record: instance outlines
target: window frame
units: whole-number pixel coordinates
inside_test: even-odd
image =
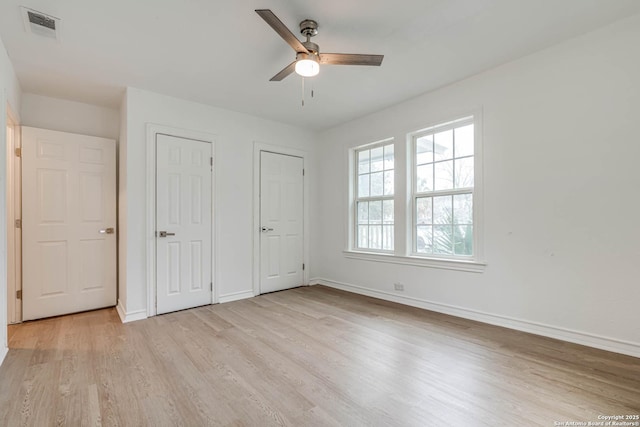
[[[407,231],[409,235],[407,240],[409,244],[408,253],[411,257],[452,261],[476,261],[479,247],[476,230],[477,210],[476,204],[477,170],[479,166],[476,157],[478,146],[477,142],[478,136],[476,115],[469,115],[451,120],[439,123],[409,134],[408,139],[409,143],[408,150],[408,158],[411,171],[407,174],[409,178],[410,198],[408,205],[410,209],[410,219],[411,229]],[[419,192],[417,188],[417,170],[419,166],[417,160],[417,140],[424,136],[447,131],[466,126],[474,124],[474,151],[473,156],[464,156],[459,159],[473,157],[474,175],[474,185],[470,187],[445,189]],[[471,193],[472,201],[472,224],[473,229],[472,248],[472,255],[466,255],[427,253],[417,252],[418,239],[417,229],[418,225],[417,210],[417,202],[419,198],[429,197],[434,198],[440,196],[453,196]],[[454,142],[454,151],[451,161],[455,162],[455,141]],[[432,165],[449,160],[434,161]]]
[[[396,214],[395,210],[396,186],[396,169],[397,163],[395,147],[395,142],[393,138],[388,138],[356,147],[351,150],[350,169],[352,169],[351,178],[352,182],[350,199],[351,203],[351,213],[349,219],[352,231],[351,232],[349,248],[354,251],[365,253],[391,255],[395,253],[397,247],[395,243],[396,229]],[[394,149],[394,166],[393,170],[394,180],[394,193],[389,195],[358,197],[358,193],[360,172],[359,174],[358,152],[392,145]],[[358,202],[382,201],[383,203],[389,200],[394,202],[394,215],[392,249],[380,249],[359,247],[358,236],[359,219],[358,216]],[[382,219],[383,233],[384,236],[384,219]],[[383,166],[382,172],[386,171]],[[380,214],[384,215],[384,211]],[[370,170],[369,175],[372,175]]]

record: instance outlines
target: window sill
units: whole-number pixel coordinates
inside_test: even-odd
[[[374,253],[368,252],[349,250],[344,250],[343,253],[346,258],[396,264],[434,268],[481,273],[485,271],[486,263],[482,262],[462,260],[441,259],[412,256],[402,256],[391,254]]]

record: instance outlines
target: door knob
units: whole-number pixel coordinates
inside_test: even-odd
[[[273,228],[269,228],[265,226],[263,226],[262,225],[261,230],[263,233],[271,231],[275,230]]]
[[[102,234],[113,234],[114,232],[114,228],[110,227],[108,228],[99,230],[99,233]]]
[[[175,236],[175,233],[171,233],[166,231],[158,231],[158,237],[164,237],[171,236]]]

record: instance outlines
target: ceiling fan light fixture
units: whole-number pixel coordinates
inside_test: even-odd
[[[299,75],[303,77],[312,77],[318,75],[319,71],[319,64],[317,58],[314,54],[298,53],[297,56],[297,60],[295,66],[295,72]]]

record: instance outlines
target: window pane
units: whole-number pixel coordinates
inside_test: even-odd
[[[432,228],[431,226],[417,226],[416,245],[416,252],[421,253],[433,253],[433,249]]]
[[[369,219],[368,208],[368,202],[358,202],[358,224],[368,224]]]
[[[386,224],[393,224],[394,222],[394,201],[392,200],[387,200],[383,201],[383,222]]]
[[[358,181],[358,197],[368,197],[369,195],[369,176],[371,175],[366,174],[368,175],[360,175]]]
[[[385,171],[384,174],[384,195],[393,195],[394,193],[394,172],[395,171],[391,170],[389,171]]]
[[[434,155],[436,161],[441,160],[445,160],[453,158],[453,130],[448,130],[443,132],[437,133],[434,136]]]
[[[428,136],[423,136],[416,139],[416,164],[418,165],[433,162],[433,135],[426,135]]]
[[[394,226],[392,225],[384,225],[383,228],[383,245],[382,249],[387,250],[393,250],[394,248],[393,241],[394,243]]]
[[[455,160],[455,188],[469,188],[474,186],[474,157],[468,157],[470,158],[458,159]]]
[[[391,144],[383,147],[384,149],[384,169],[387,170],[394,169],[394,146],[395,145]]]
[[[370,196],[379,196],[383,195],[383,172],[376,172],[378,173],[373,173],[370,175],[371,185],[371,189]]]
[[[369,220],[370,224],[382,224],[382,201],[370,201],[369,204]]]
[[[357,237],[358,247],[362,248],[366,248],[368,245],[368,226],[364,225],[360,225],[359,227],[358,225],[358,235]]]
[[[416,177],[416,190],[419,192],[432,191],[434,187],[433,184],[433,164],[417,166]]]
[[[453,224],[452,211],[452,196],[446,195],[448,196],[439,196],[433,198],[433,224]]]
[[[433,232],[433,252],[437,254],[451,254],[453,251],[453,227],[450,225],[435,225]]]
[[[432,197],[425,197],[416,199],[416,224],[433,224],[432,205]]]
[[[359,174],[368,173],[369,171],[369,157],[370,153],[369,150],[366,150],[358,152],[358,172]]]
[[[473,252],[473,227],[470,225],[458,225],[454,227],[454,251],[456,255],[464,255],[471,256]]]
[[[445,190],[453,188],[453,160],[449,161],[441,162],[435,164],[435,190]]]
[[[382,225],[378,225],[374,226],[369,226],[369,246],[367,246],[371,249],[382,249]]]
[[[394,144],[390,144],[357,153],[359,171],[356,204],[357,222],[356,247],[364,249],[385,250],[392,251],[394,246],[394,200],[376,200],[358,201],[357,198],[381,198],[385,196],[392,196],[394,192]]]
[[[474,153],[474,124],[469,125],[458,128],[455,129],[455,157],[459,157],[472,156]]]
[[[473,252],[473,195],[475,166],[474,159],[475,144],[474,124],[472,123],[428,135],[415,136],[413,142],[415,175],[413,185],[415,227],[413,241],[415,253],[460,256],[471,256]]]
[[[454,195],[453,203],[454,205],[453,224],[473,224],[472,203],[472,194],[462,194],[460,195]]]
[[[384,170],[383,169],[383,147],[378,147],[371,150],[371,172],[375,172]]]

